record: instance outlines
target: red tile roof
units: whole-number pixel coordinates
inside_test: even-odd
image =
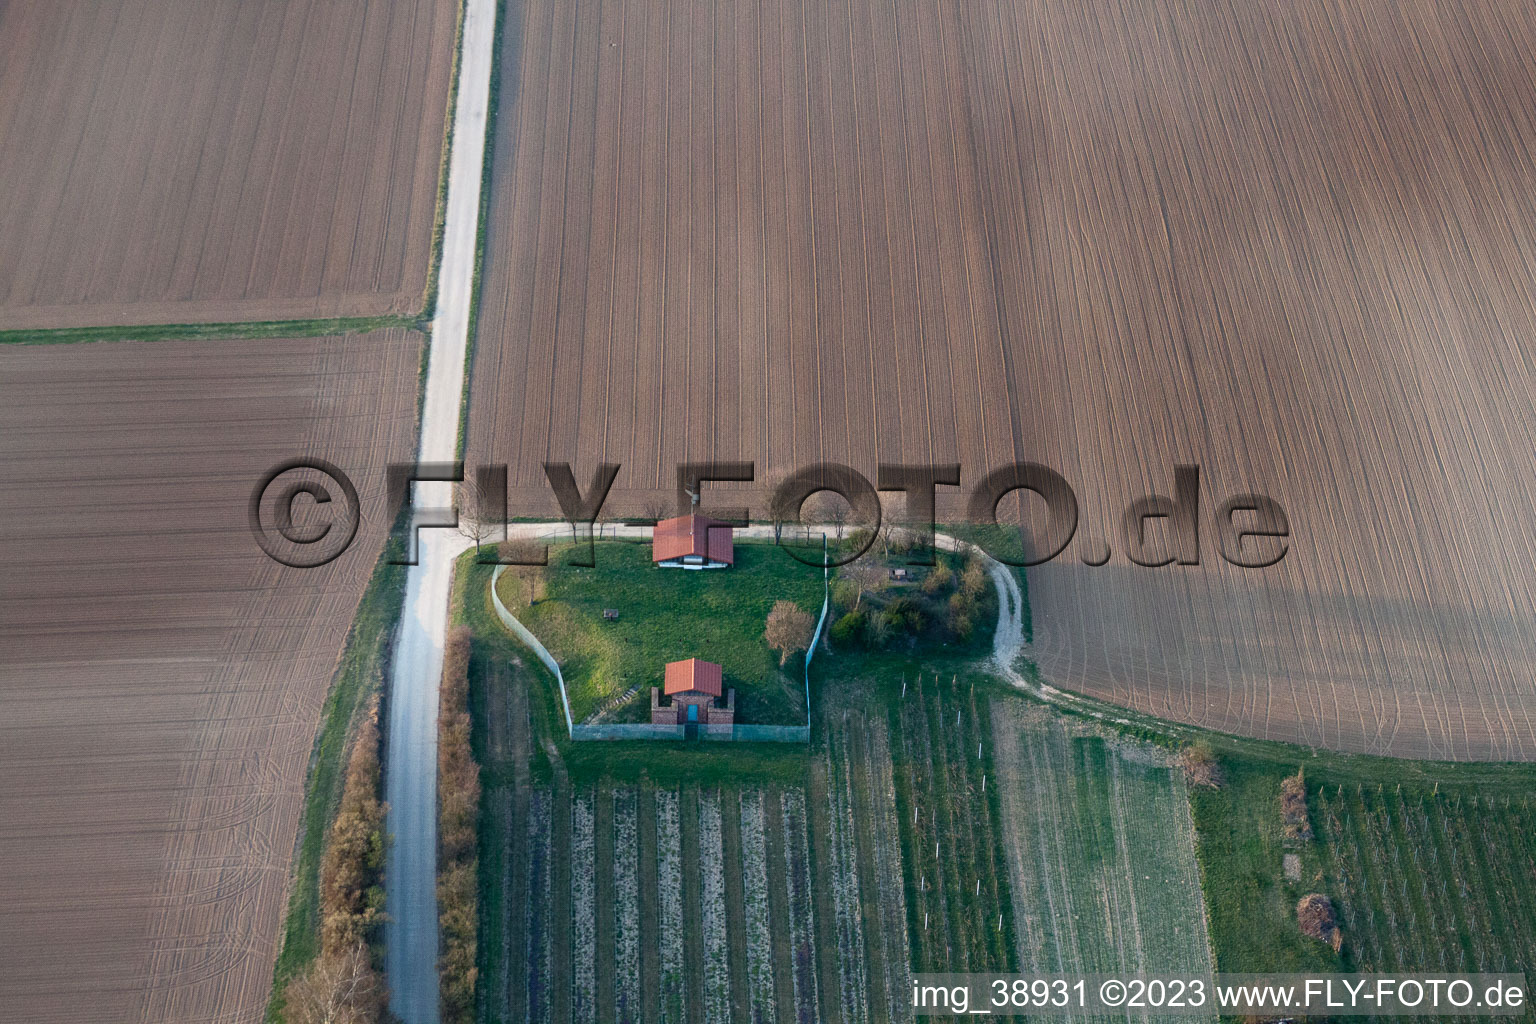
[[[732,529],[729,524],[701,515],[687,515],[657,522],[653,536],[653,562],[667,561],[692,556],[705,557],[709,560],[733,564],[734,556]]]
[[[702,692],[717,698],[723,696],[723,674],[721,665],[697,659],[667,663],[665,670],[664,691],[666,696],[690,692]]]

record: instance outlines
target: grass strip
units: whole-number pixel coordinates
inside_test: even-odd
[[[126,341],[211,340],[238,340],[360,334],[391,329],[415,329],[418,325],[416,317],[394,316],[192,324],[92,327],[39,330],[0,330],[0,344],[34,345]]]
[[[272,1024],[281,1021],[282,992],[287,983],[308,967],[319,951],[319,869],[327,831],[339,804],[345,773],[346,754],[360,711],[381,688],[394,630],[404,600],[405,566],[389,564],[399,542],[390,540],[378,562],[359,605],[324,707],[312,752],[295,854],[292,883],[266,1018]]]

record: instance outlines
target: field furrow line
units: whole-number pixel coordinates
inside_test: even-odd
[[[767,850],[761,789],[742,791],[740,798],[742,852],[741,856],[747,944],[747,979],[751,1024],[770,1024],[777,1019],[772,961],[772,934],[769,915]]]
[[[701,873],[700,893],[704,948],[704,1024],[727,1024],[730,1020],[730,980],[726,921],[723,832],[718,791],[710,791],[699,794],[699,854]]]
[[[550,886],[551,792],[545,788],[539,788],[532,793],[528,823],[528,855],[527,890],[525,903],[526,927],[527,1016],[529,1021],[547,1022],[551,1015],[551,955]]]
[[[595,819],[592,795],[584,794],[576,799],[573,808],[572,851],[572,950],[572,1020],[577,1024],[593,1024],[596,1020],[596,907],[594,883],[595,873]]]
[[[613,857],[614,900],[614,995],[615,1019],[618,1024],[639,1024],[643,1019],[640,967],[640,899],[638,869],[638,850],[639,836],[637,819],[636,792],[632,789],[621,789],[614,792]]]
[[[796,789],[784,791],[780,796],[784,835],[793,985],[796,1024],[815,1024],[819,1016],[819,997],[815,940],[815,925],[804,791]]]
[[[875,718],[867,727],[865,750],[865,768],[871,803],[875,867],[881,925],[887,1016],[892,1021],[906,1021],[910,1016],[910,1000],[906,993],[911,970],[906,898],[891,756],[885,723]]]
[[[829,744],[834,747],[828,788],[831,805],[829,818],[832,832],[833,869],[832,888],[838,948],[840,1006],[845,1024],[864,1024],[868,1019],[867,991],[868,987],[859,882],[856,859],[852,783],[846,762],[837,750],[846,746],[840,739]]]
[[[682,869],[682,838],[678,793],[671,789],[656,792],[657,882],[660,904],[660,994],[658,1018],[661,1024],[680,1024],[685,1018],[684,936],[683,887],[689,883]]]

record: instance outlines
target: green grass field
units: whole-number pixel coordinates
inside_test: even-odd
[[[1148,974],[1208,975],[1212,964],[1194,836],[1182,772],[1170,766],[1166,750],[1093,728],[1004,696],[991,702],[993,740],[1013,888],[1020,966],[1026,972],[1144,972]]]
[[[1223,789],[1193,794],[1219,969],[1230,971],[1520,971],[1536,966],[1536,809],[1531,806],[1526,766],[1505,766],[1502,783],[1486,778],[1497,766],[1444,766],[1444,780],[1394,780],[1338,770],[1327,755],[1306,760],[1310,820],[1316,835],[1312,842],[1288,847],[1282,840],[1278,806],[1280,780],[1296,768],[1228,753],[1224,758],[1227,780]],[[1344,934],[1341,952],[1300,933],[1295,914],[1296,901],[1313,891],[1331,898]],[[1284,879],[1281,857],[1291,851],[1302,858],[1301,882]],[[1460,780],[1468,773],[1481,778],[1475,785]]]
[[[660,686],[666,662],[696,657],[722,664],[728,686],[736,688],[737,722],[792,725],[805,723],[802,659],[796,655],[783,668],[762,637],[767,616],[776,600],[790,599],[815,617],[821,609],[823,590],[821,571],[801,564],[768,543],[737,543],[735,567],[722,570],[691,571],[653,567],[648,542],[606,542],[595,545],[595,568],[567,565],[559,552],[552,552],[546,597],[529,607],[514,574],[508,572],[498,584],[501,598],[562,664],[574,721],[582,722],[601,712],[601,721],[648,721],[650,686]],[[604,609],[617,609],[619,621],[604,621]]]
[[[914,968],[918,970],[970,972],[1009,971],[1017,966],[1013,950],[1014,914],[1004,852],[1004,824],[998,817],[998,780],[993,764],[988,698],[996,686],[990,679],[962,673],[930,671],[888,679],[886,697],[896,763],[896,794],[906,854]]]
[[[1222,789],[1196,789],[1190,798],[1200,840],[1199,849],[1217,969],[1230,972],[1342,971],[1343,962],[1328,945],[1302,935],[1296,923],[1295,906],[1301,896],[1321,888],[1322,865],[1318,845],[1294,850],[1283,845],[1279,800],[1281,779],[1295,773],[1295,767],[1228,756],[1222,761],[1226,779]],[[1295,851],[1302,859],[1301,883],[1289,882],[1283,876],[1283,854]]]

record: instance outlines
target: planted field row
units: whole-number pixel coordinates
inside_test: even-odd
[[[1536,963],[1536,817],[1529,803],[1511,798],[1403,790],[1325,785],[1314,792],[1313,815],[1325,855],[1330,891],[1340,916],[1346,961],[1360,971],[1521,971]]]
[[[1078,973],[1121,971],[1154,974],[1211,972],[1212,964],[1193,830],[1183,778],[1153,748],[1105,737],[1015,702],[995,701],[991,706],[996,788],[1012,886],[1016,966],[1023,971]]]
[[[602,788],[566,794],[561,787],[506,785],[491,791],[488,830],[501,840],[485,860],[498,874],[485,899],[480,1019],[487,1021],[739,1024],[884,1021],[903,1018],[908,970],[908,928],[890,759],[882,722],[833,743],[827,779],[837,783],[829,805],[817,805],[799,788]]]
[[[663,1024],[676,1024],[687,1019],[684,1010],[685,990],[684,961],[684,900],[682,888],[676,885],[661,885],[659,889],[660,972],[658,1020]],[[682,831],[678,793],[670,791],[656,793],[656,860],[659,879],[681,878],[682,866]]]
[[[320,945],[320,857],[343,782],[352,712],[375,686],[400,600],[403,572],[373,572],[391,517],[381,488],[361,486],[413,452],[421,337],[403,330],[355,337],[0,347],[0,519],[10,539],[0,596],[0,774],[6,835],[0,878],[7,905],[0,943],[0,1016],[17,1019],[258,1019],[272,990],[275,951],[284,943],[284,977],[307,962]],[[253,542],[247,511],[253,485],[275,464],[300,454],[324,458],[360,482],[360,527],[354,543],[331,563],[311,570],[280,567]],[[0,5],[0,66],[27,77],[49,66],[49,44],[23,24],[53,18],[110,23],[120,5]],[[25,135],[0,112],[6,158],[27,157]],[[177,17],[223,18],[208,5],[154,4]],[[11,264],[25,252],[16,233],[0,229]],[[0,108],[24,94],[0,88]],[[300,478],[286,475],[269,496]]]
[[[898,766],[895,779],[901,827],[906,838],[915,970],[1002,971],[1014,966],[1006,870],[1001,855],[1002,846],[993,803],[996,785],[988,792],[984,706],[978,706],[968,684],[928,677],[912,681],[891,715],[897,726]]]

